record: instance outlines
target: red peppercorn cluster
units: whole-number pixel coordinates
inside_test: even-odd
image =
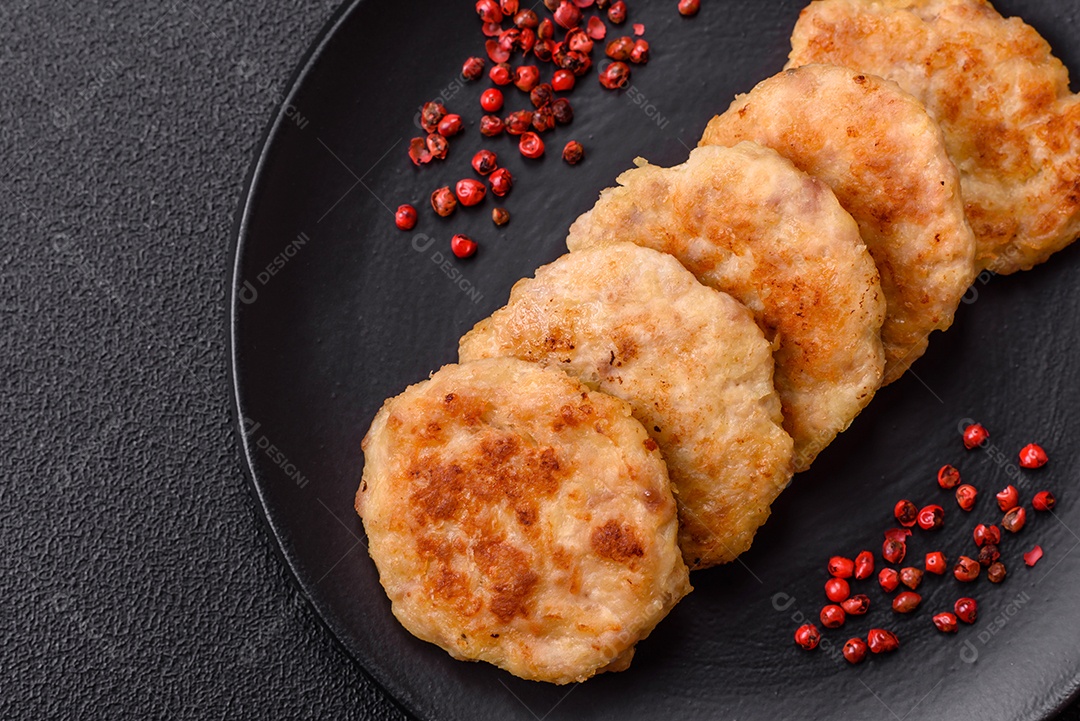
[[[824,586],[825,594],[830,602],[822,607],[819,616],[821,626],[828,630],[843,627],[849,618],[866,615],[871,609],[871,598],[863,593],[852,594],[851,583],[869,579],[874,575],[875,558],[869,550],[858,552],[854,560],[840,555],[831,557],[826,565],[829,577]],[[865,638],[857,637],[848,639],[843,645],[842,654],[849,663],[858,664],[865,660],[867,653],[876,654],[891,652],[899,648],[899,640],[894,633],[885,629],[875,628],[869,630]],[[893,590],[901,580],[911,588],[918,587],[923,572],[909,567],[898,574],[894,569],[883,569],[880,578],[881,585]],[[817,648],[822,638],[820,630],[813,624],[804,624],[795,631],[795,643],[804,649],[811,650]],[[919,605],[922,597],[912,592],[900,593],[892,604],[898,611],[909,612]],[[887,534],[886,543],[902,543],[908,533],[904,528]]]
[[[475,6],[484,40],[483,53],[465,59],[460,73],[464,81],[477,82],[487,76],[492,85],[480,94],[479,132],[488,139],[506,134],[517,138],[518,151],[526,158],[539,159],[545,154],[544,134],[573,121],[574,113],[569,100],[556,94],[572,92],[578,80],[594,70],[593,52],[597,44],[606,40],[609,28],[625,24],[628,12],[625,0],[547,0],[533,8],[522,8],[519,0],[476,0]],[[489,189],[475,179],[459,180],[452,193],[448,187],[440,188],[431,195],[432,209],[443,218],[452,215],[459,204],[468,207],[482,202],[488,189],[497,197],[505,197],[514,182],[508,170],[497,168],[494,151],[482,150],[473,160],[473,168],[488,179]],[[448,158],[452,139],[467,127],[464,117],[449,112],[443,103],[436,99],[423,105],[416,121],[427,135],[411,139],[407,154],[417,167]],[[633,24],[634,36],[623,36],[599,46],[612,61],[596,73],[602,86],[609,89],[625,88],[630,80],[630,66],[648,63],[651,49],[642,23]],[[582,143],[572,140],[565,144],[561,158],[571,166],[585,158]],[[501,117],[498,113],[514,102],[507,94],[515,89],[528,95],[529,107],[515,109]],[[418,222],[414,208],[411,216],[400,211],[395,216],[396,226],[403,230],[412,230]],[[683,17],[698,13],[699,0],[681,0],[676,8]],[[491,215],[496,226],[507,224],[510,212],[501,207]]]
[[[885,529],[881,557],[886,565],[876,574],[877,584],[884,593],[890,595],[892,613],[913,614],[919,611],[924,597],[917,592],[928,573],[943,578],[951,568],[953,579],[962,583],[976,583],[983,573],[992,584],[1001,584],[1008,574],[1002,559],[1003,530],[1011,534],[1019,533],[1026,525],[1028,513],[1018,488],[1011,483],[995,495],[997,510],[1003,514],[997,524],[978,523],[971,532],[976,550],[957,553],[951,567],[945,553],[937,549],[925,553],[922,569],[913,565],[899,567],[907,555],[908,543],[915,529],[932,533],[944,527],[947,516],[942,505],[931,503],[920,507],[909,499],[900,499],[893,508],[893,517],[900,527]],[[823,586],[828,603],[820,611],[821,626],[827,629],[841,628],[853,616],[867,615],[872,603],[870,596],[857,592],[856,583],[874,577],[875,557],[870,551],[860,551],[854,561],[844,556],[832,556],[827,563],[828,578]],[[851,638],[843,646],[843,657],[853,664],[862,663],[867,654],[895,650],[900,644],[894,633],[884,629],[872,629],[865,638]],[[957,633],[961,624],[974,624],[977,619],[978,602],[972,597],[966,596],[956,600],[951,610],[931,612],[931,622],[941,633]],[[961,472],[954,465],[943,465],[936,475],[940,489],[954,492],[959,506],[965,513],[975,510],[979,490],[971,483],[962,483]],[[1028,444],[1019,453],[1019,466],[1029,469],[1042,468],[1049,460],[1044,449],[1036,444]],[[971,424],[963,430],[964,447],[971,451],[989,444],[989,431],[980,424]],[[807,651],[817,647],[823,637],[817,627],[806,623],[796,633],[796,643]],[[1056,497],[1047,489],[1033,495],[1030,508],[1038,512],[1051,512],[1056,504]],[[1044,555],[1043,547],[1036,545],[1023,554],[1025,565],[1034,566]]]

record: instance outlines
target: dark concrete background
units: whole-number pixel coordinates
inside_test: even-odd
[[[0,339],[2,418],[0,437],[1,618],[0,718],[326,718],[387,719],[402,718],[314,618],[277,557],[244,478],[230,417],[225,321],[232,221],[250,161],[285,82],[334,7],[315,0],[219,3],[204,0],[146,3],[118,0],[41,3],[7,0],[0,4],[2,47],[0,174]]]
[[[293,68],[334,7],[311,0],[218,3],[202,0],[138,3],[127,0],[41,3],[7,0],[0,5],[4,81],[0,85],[0,239],[0,384],[0,541],[1,619],[0,718],[324,718],[395,719],[403,717],[336,644],[298,594],[263,525],[243,474],[231,420],[225,326],[231,225],[250,160]],[[1063,718],[1080,719],[1076,707]]]

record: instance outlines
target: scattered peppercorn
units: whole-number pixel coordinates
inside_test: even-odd
[[[984,567],[988,567],[999,560],[1001,556],[1000,550],[997,545],[991,543],[987,543],[980,548],[978,556],[978,562]]]
[[[1002,562],[999,561],[992,564],[987,570],[987,576],[989,581],[996,584],[1001,583],[1005,578],[1007,574],[1006,568]]]
[[[519,8],[519,4],[518,0],[500,0],[500,7],[504,15],[504,16],[511,17],[517,13]]]
[[[562,27],[568,29],[572,29],[578,27],[582,20],[582,10],[569,0],[564,0],[558,5],[554,15],[555,22]]]
[[[489,175],[489,182],[492,193],[499,197],[504,197],[509,193],[513,185],[513,177],[509,170],[505,168],[500,168]]]
[[[511,66],[505,62],[496,64],[489,72],[489,77],[494,84],[501,86],[509,85],[512,81],[513,73]]]
[[[912,531],[906,528],[889,528],[884,533],[885,540],[893,540],[905,543],[907,539],[912,535]]]
[[[637,64],[644,64],[648,62],[650,55],[650,45],[645,39],[639,39],[635,42],[629,58],[632,63]]]
[[[558,68],[565,69],[577,75],[577,70],[576,65],[578,61],[570,59],[572,50],[564,40],[563,42],[555,42],[552,47],[552,51],[551,62]]]
[[[869,609],[870,601],[869,597],[864,594],[856,594],[841,602],[841,606],[847,615],[864,615]]]
[[[536,58],[543,62],[548,62],[552,60],[556,43],[550,39],[541,39],[536,42],[533,52]]]
[[[854,577],[859,580],[863,580],[868,578],[873,574],[875,565],[874,558],[872,553],[864,550],[857,555],[854,562],[855,566]]]
[[[527,53],[535,47],[537,40],[535,31],[529,28],[521,29],[518,45],[523,52],[523,53]]]
[[[1032,443],[1025,446],[1019,453],[1019,461],[1021,466],[1028,469],[1033,469],[1043,467],[1048,461],[1048,457],[1044,449],[1036,444]]]
[[[892,607],[895,612],[902,613],[909,613],[914,611],[920,604],[922,599],[920,595],[911,591],[904,591],[897,595],[892,602]]]
[[[899,641],[895,634],[887,630],[875,628],[868,631],[867,640],[870,651],[875,654],[885,653],[894,651],[899,648]]]
[[[608,18],[610,22],[617,25],[625,22],[627,13],[626,3],[622,0],[616,0],[608,10]]]
[[[678,5],[678,10],[680,14],[687,17],[696,15],[700,8],[700,0],[679,0]]]
[[[950,612],[943,612],[933,616],[933,623],[938,630],[944,633],[954,633],[958,631],[958,621],[956,615]]]
[[[497,41],[499,48],[511,53],[516,49],[521,48],[523,31],[515,27],[503,30],[500,25]]]
[[[902,526],[911,527],[917,523],[919,509],[915,504],[910,501],[905,499],[898,502],[894,508],[894,515],[896,519]]]
[[[425,132],[430,133],[436,132],[440,121],[445,117],[447,112],[444,106],[440,103],[436,101],[430,101],[421,108],[420,123]]]
[[[418,166],[429,163],[433,157],[427,145],[426,138],[416,137],[411,140],[408,152],[409,157],[414,164]]]
[[[559,98],[552,103],[551,109],[558,124],[563,125],[571,123],[574,117],[573,109],[569,100],[565,98]]]
[[[967,484],[963,484],[957,488],[955,494],[957,503],[960,508],[965,511],[970,511],[973,509],[977,495],[977,490],[974,486]]]
[[[490,59],[495,63],[501,64],[509,61],[511,54],[509,47],[506,47],[496,39],[492,38],[485,42],[485,49]],[[492,28],[497,33],[499,29],[497,25]]]
[[[975,599],[968,597],[964,597],[957,600],[954,605],[955,614],[960,621],[969,624],[975,623],[977,616],[977,603]]]
[[[530,94],[530,99],[535,108],[541,109],[549,106],[555,100],[554,90],[551,84],[546,83],[542,83],[533,88]]]
[[[899,575],[901,583],[912,590],[916,590],[921,583],[924,575],[923,571],[914,567],[906,567],[901,570]]]
[[[568,70],[578,77],[582,76],[591,68],[592,64],[590,56],[580,51],[569,50],[560,52],[557,47],[553,57],[560,68]]]
[[[845,659],[852,664],[857,664],[862,662],[865,658],[868,649],[866,643],[860,638],[851,638],[844,644],[842,652]]]
[[[984,445],[989,440],[989,433],[985,427],[978,423],[967,426],[963,432],[963,442],[966,449],[971,450]]]
[[[494,137],[499,135],[504,131],[505,127],[503,120],[497,116],[491,115],[486,115],[481,118],[480,125],[480,133],[486,137]]]
[[[554,90],[560,92],[566,92],[572,90],[576,83],[576,79],[573,73],[563,69],[559,69],[554,73],[551,85]]]
[[[514,25],[519,28],[526,29],[536,29],[539,25],[539,18],[535,11],[531,9],[521,9],[513,18]]]
[[[841,603],[850,597],[850,588],[848,582],[841,578],[834,577],[825,582],[825,591],[827,598],[835,603]]]
[[[603,87],[611,90],[623,88],[628,83],[630,75],[629,67],[623,62],[611,62],[600,74],[600,82]]]
[[[575,165],[581,161],[584,157],[584,148],[578,141],[569,141],[564,148],[562,155],[563,160],[570,165]]]
[[[412,205],[406,204],[402,204],[397,210],[395,214],[395,222],[397,227],[402,230],[411,230],[416,226],[418,218],[416,209]]]
[[[504,104],[504,97],[502,92],[497,88],[489,88],[482,93],[480,100],[481,107],[488,113],[493,113],[501,110]]]
[[[1026,565],[1030,567],[1034,566],[1043,556],[1043,549],[1038,544],[1029,551],[1023,555],[1024,560]]]
[[[618,61],[626,61],[630,59],[635,43],[633,38],[627,36],[623,36],[609,41],[605,51],[607,56],[613,60]]]
[[[462,259],[471,257],[476,253],[478,246],[476,242],[464,235],[459,234],[452,237],[451,244],[451,250],[455,256]]]
[[[492,221],[497,226],[505,226],[510,220],[510,213],[505,208],[497,207],[492,210]]]
[[[519,150],[524,157],[532,159],[538,159],[544,154],[545,150],[544,144],[541,138],[535,132],[527,132],[522,134],[519,143]]]
[[[971,582],[977,579],[981,570],[981,566],[977,561],[966,556],[961,556],[954,567],[954,577],[961,582]]]
[[[568,32],[564,41],[567,47],[571,50],[587,54],[592,52],[594,45],[594,41],[584,29],[579,27]]]
[[[586,33],[594,40],[602,40],[606,37],[607,29],[602,20],[598,17],[593,17],[588,20]]]
[[[533,111],[524,110],[520,110],[512,113],[506,118],[505,125],[506,132],[511,135],[519,136],[528,131],[532,124]]]
[[[475,154],[472,161],[472,166],[477,173],[481,175],[488,175],[497,169],[497,155],[493,152],[486,149],[482,149]]]
[[[498,3],[493,0],[476,0],[475,8],[482,21],[487,24],[495,24],[500,23],[503,19],[503,13]]]
[[[485,65],[485,61],[479,57],[469,57],[463,65],[462,75],[466,80],[473,81],[480,79],[483,75]]]
[[[1032,505],[1034,510],[1044,512],[1053,510],[1056,505],[1056,497],[1050,492],[1045,490],[1036,493],[1032,500]]]
[[[854,562],[850,559],[840,556],[834,556],[829,559],[827,566],[828,573],[834,577],[844,579],[851,578],[854,572]]]
[[[819,630],[812,624],[804,624],[796,630],[794,638],[797,645],[806,650],[812,650],[816,648],[820,642],[821,636]]]
[[[988,543],[996,545],[1000,543],[1001,539],[1000,527],[993,525],[987,526],[983,524],[978,524],[975,528],[973,534],[976,545],[980,547]]]
[[[537,67],[532,65],[518,67],[514,72],[514,85],[520,90],[524,92],[529,92],[533,90],[539,82],[540,73]]]
[[[924,530],[936,530],[942,527],[944,523],[944,512],[941,506],[935,505],[929,505],[919,511],[917,521],[919,526]]]
[[[552,40],[554,36],[554,24],[552,20],[548,18],[544,18],[539,24],[537,28],[537,35],[540,40]]]
[[[470,178],[459,180],[455,187],[455,193],[459,201],[463,206],[470,207],[477,205],[483,200],[486,194],[486,186],[480,181]]]
[[[996,498],[1000,509],[1004,512],[1011,510],[1019,505],[1019,494],[1016,488],[1010,484],[1004,489],[996,494]]]
[[[447,157],[449,149],[449,143],[445,137],[437,133],[433,133],[428,135],[425,142],[428,150],[433,158],[442,160]]]
[[[433,192],[431,196],[431,204],[435,212],[442,217],[448,217],[456,210],[457,204],[457,200],[453,192],[449,187],[445,186]]]
[[[947,562],[943,553],[939,551],[926,554],[924,566],[926,571],[938,575],[943,575],[947,569]]]
[[[895,569],[885,568],[880,571],[878,576],[879,584],[885,592],[892,592],[899,586],[899,574]]]
[[[901,562],[906,554],[906,543],[890,539],[884,542],[882,554],[884,559],[889,563],[898,564]]]
[[[533,47],[536,41],[536,36],[534,30],[526,28],[522,29],[514,27],[502,31],[499,36],[500,45],[512,51],[519,48],[523,53],[528,53]]]
[[[846,615],[843,609],[838,605],[830,604],[823,607],[820,613],[820,619],[823,626],[830,629],[839,627],[843,625],[846,619]]]
[[[1017,533],[1023,528],[1026,522],[1026,510],[1022,507],[1017,507],[1008,511],[1005,515],[1002,521],[1002,527],[1006,530],[1012,533]]]
[[[463,124],[461,116],[456,114],[448,114],[438,123],[438,133],[445,137],[451,137],[461,132],[463,128]]]
[[[939,486],[944,489],[953,489],[960,483],[961,479],[960,472],[954,466],[946,464],[939,469],[937,477]]]
[[[539,133],[543,133],[553,129],[556,123],[553,112],[549,106],[540,108],[533,113],[532,124],[532,128]]]

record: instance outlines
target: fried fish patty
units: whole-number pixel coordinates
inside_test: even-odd
[[[775,348],[775,385],[781,400],[785,428],[794,440],[796,470],[804,470],[873,397],[882,379],[883,352],[879,335],[885,308],[877,271],[852,218],[841,207],[827,186],[799,171],[772,150],[748,142],[732,148],[705,147],[694,150],[685,164],[668,169],[647,165],[622,173],[616,187],[604,191],[595,207],[573,223],[567,243],[572,252],[627,241],[671,254],[706,285],[727,293],[747,306]]]
[[[446,367],[383,405],[363,443],[365,466],[355,505],[367,533],[369,548],[397,619],[415,636],[438,645],[458,659],[487,661],[523,678],[560,683],[579,682],[603,670],[621,670],[628,667],[634,648],[690,589],[687,569],[678,550],[676,508],[662,456],[625,401],[589,389],[563,372],[514,359],[496,359]]]
[[[461,362],[506,355],[561,369],[589,386],[627,401],[664,456],[680,510],[680,545],[685,561],[694,569],[731,561],[750,547],[756,531],[769,517],[771,503],[790,481],[792,470],[792,439],[782,428],[781,405],[773,386],[772,351],[749,311],[732,297],[702,285],[671,256],[632,244],[623,243],[567,254],[514,286],[508,305],[478,325],[460,341]]]
[[[1070,93],[1068,70],[1052,53],[1045,39],[1018,18],[1004,18],[982,0],[823,0],[805,7],[793,35],[789,67],[812,63],[833,63],[889,78],[922,101],[942,128],[949,153],[960,170],[967,215],[977,239],[977,268],[1006,274],[1033,267],[1072,242],[1080,232],[1080,97]]]
[[[862,236],[880,272],[887,310],[882,332],[886,362],[884,383],[895,381],[925,352],[930,332],[949,328],[958,305],[974,277],[974,238],[965,218],[958,173],[947,153],[941,131],[919,101],[889,81],[836,66],[810,65],[783,72],[759,84],[749,94],[738,96],[727,112],[711,120],[700,144],[729,146],[748,139],[775,149],[802,170],[824,181],[859,225]]]

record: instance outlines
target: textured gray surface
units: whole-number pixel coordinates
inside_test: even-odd
[[[123,2],[41,3],[6,0],[0,7],[4,78],[2,87],[0,309],[3,417],[0,426],[0,524],[3,541],[0,718],[400,718],[308,610],[276,556],[244,478],[231,425],[224,311],[233,215],[252,156],[283,84],[333,7],[323,2]]]
[[[335,643],[298,595],[263,526],[243,475],[231,423],[224,329],[230,231],[248,164],[288,75],[333,7],[311,0],[223,4],[200,0],[146,4],[133,2],[35,3],[7,0],[0,7],[4,78],[0,107],[0,238],[0,384],[0,515],[2,615],[0,630],[0,718],[401,718]]]

